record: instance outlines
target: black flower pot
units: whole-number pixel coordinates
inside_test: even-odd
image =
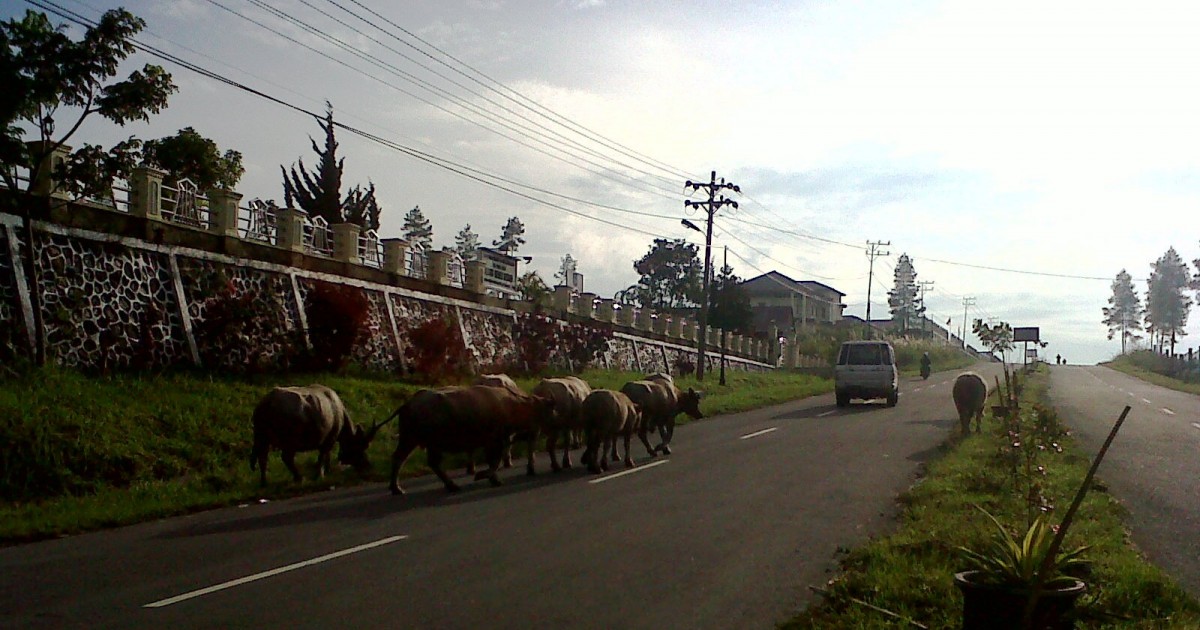
[[[1028,589],[979,583],[972,580],[979,571],[968,571],[955,574],[954,579],[964,598],[962,630],[1019,630],[1029,594]],[[1038,599],[1034,612],[1031,630],[1059,630],[1075,628],[1075,616],[1074,612],[1076,600],[1086,591],[1086,583],[1076,580],[1072,587],[1044,590]]]

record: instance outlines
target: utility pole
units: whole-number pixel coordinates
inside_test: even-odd
[[[931,289],[934,285],[936,281],[918,281],[920,293],[920,301],[922,310],[925,311],[925,303],[924,299],[927,288]],[[926,323],[928,318],[923,311],[922,313],[922,330],[923,334],[927,331],[927,327]]]
[[[889,251],[882,251],[878,248],[885,246],[890,246],[890,242],[876,241],[875,242],[867,241],[868,248],[866,253],[870,261],[868,281],[868,286],[866,316],[866,321],[869,338],[874,338],[873,330],[871,323],[871,291],[873,280],[873,264],[876,257],[890,255]]]
[[[962,301],[964,309],[963,327],[963,331],[961,339],[962,345],[965,350],[966,347],[966,337],[967,309],[975,304],[975,297],[963,297]]]
[[[738,208],[737,202],[717,194],[722,190],[728,189],[740,194],[740,187],[731,183],[726,183],[723,177],[718,183],[715,169],[711,174],[709,183],[687,181],[684,187],[696,191],[703,189],[708,193],[708,201],[684,200],[685,208],[703,208],[708,216],[705,237],[705,260],[703,284],[703,300],[701,306],[699,325],[697,380],[703,381],[706,360],[707,328],[712,270],[711,249],[713,218],[719,208],[727,205]]]
[[[726,385],[726,338],[727,332],[723,327],[721,342],[721,355],[719,377],[719,384],[723,386]],[[727,262],[728,256],[728,246],[725,244],[724,249],[722,273],[728,264]]]

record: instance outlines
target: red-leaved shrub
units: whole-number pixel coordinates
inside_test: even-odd
[[[366,337],[370,303],[363,291],[355,287],[325,282],[317,282],[305,296],[304,305],[311,351],[305,359],[303,367],[316,371],[339,371],[346,366],[355,347]]]
[[[411,377],[425,383],[434,384],[461,377],[471,372],[472,355],[465,344],[457,321],[452,317],[442,317],[414,323],[406,328],[404,335],[408,342],[404,351]]]

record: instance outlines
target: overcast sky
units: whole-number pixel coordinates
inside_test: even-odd
[[[539,203],[343,132],[338,135],[346,185],[374,182],[384,209],[381,236],[401,236],[403,214],[418,204],[433,224],[435,246],[449,245],[467,222],[489,245],[510,215],[523,219],[528,243],[519,250],[549,282],[565,253],[577,258],[586,289],[607,296],[636,282],[632,261],[648,251],[654,236],[704,241],[679,221],[699,218],[684,206],[686,178],[707,180],[711,171],[740,186],[739,209],[723,209],[716,218],[714,244],[743,278],[774,269],[795,279],[820,281],[846,293],[847,314],[865,315],[868,286],[867,241],[891,241],[873,269],[872,317],[885,317],[896,258],[907,252],[920,280],[934,282],[926,297],[931,318],[962,326],[964,296],[975,299],[966,316],[1039,327],[1049,353],[1079,364],[1107,360],[1121,348],[1100,322],[1114,275],[1127,268],[1143,293],[1151,263],[1173,245],[1186,262],[1200,257],[1200,125],[1200,11],[1190,2],[759,2],[573,1],[188,0],[123,4],[149,23],[140,40],[313,112],[331,101],[338,121],[509,182],[501,185],[561,207]],[[282,200],[280,165],[316,163],[307,136],[321,134],[312,118],[164,62],[180,88],[167,109],[149,123],[116,128],[97,122],[84,128],[76,143],[166,136],[187,125],[245,156],[244,196]],[[383,64],[376,66],[262,7],[271,6]],[[119,3],[61,1],[89,18]],[[1193,317],[1182,346],[1200,345],[1200,317]],[[309,50],[229,11],[240,13],[328,56]],[[21,14],[28,4],[4,1],[3,17]]]

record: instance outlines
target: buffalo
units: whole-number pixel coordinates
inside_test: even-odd
[[[564,468],[571,468],[570,449],[571,432],[583,430],[581,407],[584,400],[591,391],[590,385],[578,377],[569,377],[543,379],[533,390],[533,394],[549,398],[554,401],[554,411],[549,423],[543,428],[547,435],[546,446],[551,462],[552,469],[556,472]],[[563,454],[561,468],[556,458],[555,452],[559,437],[563,437]]]
[[[611,447],[613,461],[617,461],[617,437],[624,437],[625,456],[624,461],[626,468],[634,467],[634,462],[630,453],[630,444],[633,433],[639,429],[641,422],[641,410],[623,393],[605,389],[597,389],[588,394],[582,404],[581,412],[586,438],[587,448],[581,459],[592,473],[599,473],[608,468],[606,452]]]
[[[509,375],[501,373],[495,374],[483,374],[479,375],[472,381],[471,385],[482,385],[503,388],[522,396],[524,392]],[[502,462],[503,468],[511,468],[512,464],[511,448],[506,448],[503,457]],[[467,473],[473,475],[476,471],[474,453],[468,454],[468,460],[466,468]]]
[[[620,391],[628,396],[630,400],[640,408],[642,413],[642,421],[638,433],[639,437],[651,455],[655,455],[660,451],[665,454],[671,454],[669,444],[673,436],[676,416],[682,412],[695,419],[704,418],[698,406],[703,393],[690,388],[685,392],[678,388],[669,374],[655,374],[643,380],[627,382]],[[646,436],[648,431],[658,430],[661,442],[658,446],[651,448]]]
[[[365,452],[383,422],[366,430],[352,422],[341,399],[334,390],[319,384],[303,387],[276,387],[266,394],[256,407],[252,417],[254,439],[250,459],[250,469],[260,468],[260,484],[266,485],[268,453],[271,447],[279,448],[284,463],[297,483],[302,478],[294,463],[294,457],[297,452],[317,450],[317,479],[323,478],[328,471],[331,452],[335,443],[339,445],[338,462],[354,466],[359,471],[371,468]]]
[[[554,410],[554,402],[548,398],[509,391],[505,388],[476,385],[420,390],[388,418],[399,416],[398,443],[392,457],[390,491],[394,494],[404,494],[399,485],[399,472],[412,451],[420,445],[427,451],[427,463],[450,493],[460,489],[446,474],[440,465],[445,452],[469,452],[483,448],[490,468],[475,475],[476,480],[487,477],[494,486],[502,484],[496,474],[502,453],[514,434],[530,436],[530,443],[537,436],[538,428],[546,423]]]
[[[984,406],[988,393],[985,381],[977,374],[973,372],[965,372],[957,377],[953,386],[952,395],[959,417],[963,436],[970,434],[970,425],[971,417],[975,418],[976,433],[980,432],[980,428]]]

